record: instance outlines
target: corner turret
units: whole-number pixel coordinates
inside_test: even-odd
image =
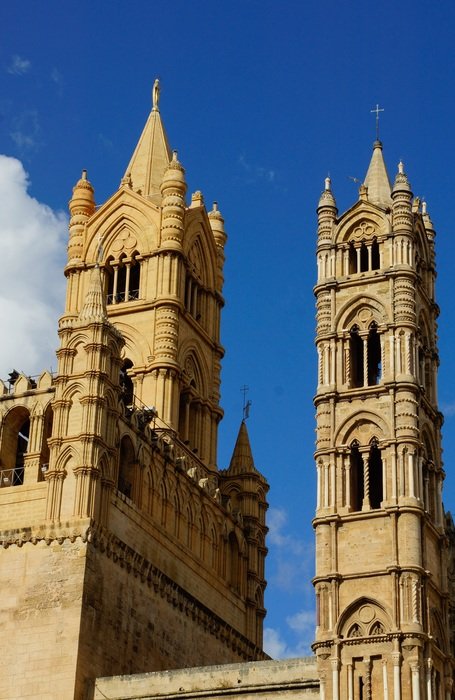
[[[83,239],[85,224],[95,211],[94,189],[87,177],[87,171],[83,169],[81,177],[73,188],[73,195],[69,202],[69,208],[71,216],[69,224],[68,265],[80,262],[82,257],[84,240]]]

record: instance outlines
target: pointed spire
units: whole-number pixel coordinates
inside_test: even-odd
[[[373,153],[365,179],[364,184],[368,189],[368,200],[372,203],[384,208],[388,208],[392,206],[391,193],[391,186],[383,157],[381,140],[375,140],[373,147]]]
[[[80,321],[108,321],[105,298],[101,276],[101,271],[97,263],[92,270],[88,289],[83,306],[80,312],[79,317]]]
[[[228,470],[227,470],[230,475],[236,475],[248,473],[258,473],[255,467],[247,429],[245,421],[242,420],[230,464]]]
[[[131,159],[126,170],[124,178],[128,177],[132,184],[132,189],[146,197],[153,196],[160,198],[160,184],[171,159],[171,152],[158,107],[160,90],[158,78],[154,83],[152,95],[152,109]]]

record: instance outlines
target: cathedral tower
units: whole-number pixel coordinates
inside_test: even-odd
[[[380,140],[375,142],[368,171],[356,204],[339,217],[329,177],[318,206],[317,283],[317,319],[318,385],[315,400],[317,415],[316,466],[317,470],[316,563],[317,628],[315,645],[321,681],[321,698],[349,700],[443,698],[450,694],[452,676],[448,624],[447,544],[441,495],[443,477],[440,436],[442,417],[438,410],[436,380],[438,362],[436,327],[434,230],[425,205],[414,199],[402,162],[392,187],[387,174]]]
[[[34,379],[12,372],[8,383],[0,382],[0,580],[4,594],[0,630],[4,644],[0,697],[44,697],[54,700],[91,700],[96,677],[266,658],[262,650],[267,481],[254,467],[244,422],[228,470],[218,470],[216,452],[220,405],[220,314],[223,303],[224,222],[216,203],[208,213],[201,192],[196,192],[187,206],[185,175],[176,153],[171,153],[158,108],[159,84],[155,81],[152,110],[118,190],[99,208],[85,170],[73,189],[70,207],[66,306],[59,323],[58,372]]]

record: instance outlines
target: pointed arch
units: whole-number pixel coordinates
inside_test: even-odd
[[[2,423],[0,450],[0,467],[1,475],[0,488],[7,486],[20,486],[24,483],[25,456],[28,450],[29,437],[30,433],[30,412],[27,406],[16,405],[7,412],[3,418]]]
[[[391,615],[383,605],[378,601],[372,598],[362,596],[353,601],[346,607],[340,615],[335,628],[335,633],[341,638],[361,636],[367,636],[370,634],[377,634],[377,625],[379,624],[386,634],[392,629],[391,620]]]

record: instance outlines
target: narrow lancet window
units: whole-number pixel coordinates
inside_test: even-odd
[[[377,439],[373,438],[370,443],[370,447],[368,464],[369,474],[369,491],[370,507],[373,509],[377,509],[381,507],[381,503],[383,499],[383,475],[381,453],[379,448]]]
[[[381,376],[381,350],[380,337],[377,330],[377,324],[373,322],[370,326],[368,338],[368,348],[367,352],[368,356],[368,384],[369,386],[378,384]]]
[[[351,330],[350,335],[351,374],[351,384],[353,388],[363,387],[363,374],[364,350],[363,341],[359,334],[359,329],[356,324]]]
[[[355,440],[351,445],[350,463],[351,477],[351,504],[354,511],[361,511],[364,497],[364,462],[359,449],[359,443]]]

